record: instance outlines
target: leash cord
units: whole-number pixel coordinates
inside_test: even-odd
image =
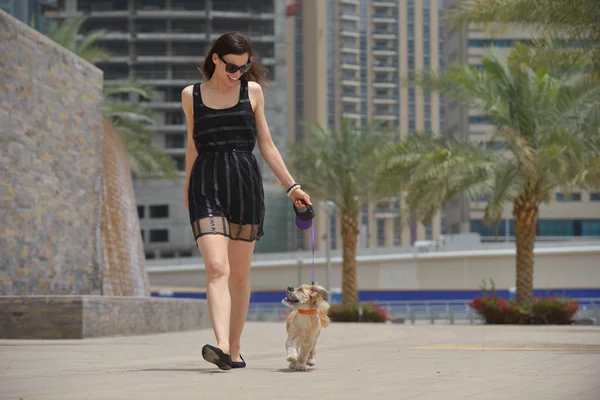
[[[315,283],[315,235],[314,220],[311,226],[311,236],[312,254],[313,258],[312,261],[312,285],[316,284]]]

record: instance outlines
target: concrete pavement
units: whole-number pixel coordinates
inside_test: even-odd
[[[357,324],[334,323],[322,333],[318,346],[317,365],[307,372],[288,371],[285,359],[285,329],[283,323],[247,323],[242,353],[249,366],[243,370],[219,371],[201,358],[200,349],[205,342],[214,343],[211,330],[145,336],[53,341],[0,340],[0,400],[153,399],[363,399],[369,396],[390,399],[452,399],[600,400],[600,329],[593,327],[549,327]]]

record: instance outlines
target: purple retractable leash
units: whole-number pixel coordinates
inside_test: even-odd
[[[314,226],[313,221],[315,214],[312,206],[301,200],[306,207],[297,208],[294,201],[293,206],[296,216],[296,224],[297,228],[303,231],[311,228],[311,238],[312,254],[313,258],[312,263],[312,285],[316,284],[315,283],[315,230]]]

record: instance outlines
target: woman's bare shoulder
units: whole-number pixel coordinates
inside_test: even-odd
[[[195,85],[189,85],[185,87],[184,87],[182,91],[182,99],[186,97],[191,97],[193,92],[193,86]]]

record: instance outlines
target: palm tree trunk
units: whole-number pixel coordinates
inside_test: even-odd
[[[358,230],[358,213],[342,213],[342,218],[341,231],[343,243],[342,294],[342,306],[348,306],[358,303],[357,285],[356,274],[357,276],[356,253]]]
[[[520,197],[514,200],[513,207],[513,215],[515,223],[516,265],[516,302],[522,305],[532,302],[533,292],[534,253],[534,249],[539,209],[539,202],[533,199],[528,199]]]

